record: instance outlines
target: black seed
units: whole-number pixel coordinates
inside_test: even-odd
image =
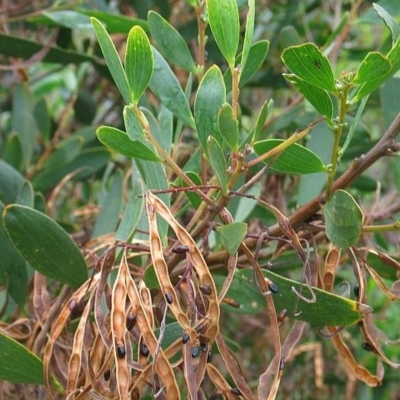
[[[69,308],[72,313],[75,311],[77,304],[76,300],[71,300],[69,304]]]
[[[207,352],[208,348],[207,344],[203,342],[201,344],[200,342],[200,347],[201,349],[204,353]]]
[[[240,395],[242,394],[238,388],[231,388],[231,393],[232,393],[238,396],[242,396]]]
[[[194,347],[192,347],[191,352],[192,357],[194,358],[198,356],[200,352],[200,348],[196,346]]]
[[[284,370],[285,366],[285,360],[283,359],[280,360],[280,364],[279,368],[281,371]]]
[[[199,284],[199,288],[201,292],[205,295],[210,295],[212,294],[212,290],[211,290],[210,286],[201,284],[200,286]]]
[[[189,247],[186,245],[176,245],[172,250],[173,253],[178,254],[183,254],[188,252],[189,251]]]
[[[106,381],[110,380],[111,376],[111,371],[112,370],[108,369],[104,371],[104,380]]]
[[[189,337],[190,338],[188,333],[185,332],[182,337],[182,343],[185,344],[189,341]]]
[[[167,292],[166,294],[165,292],[165,297],[166,301],[168,304],[172,304],[173,300],[173,297],[171,293]]]
[[[277,285],[276,286],[273,282],[269,282],[268,286],[270,291],[274,294],[278,293],[279,291]]]
[[[144,343],[142,343],[140,350],[142,355],[146,357],[149,355],[149,350],[146,344]]]
[[[366,342],[362,343],[362,345],[363,349],[367,351],[372,352],[374,351],[374,347],[369,343],[367,342]]]
[[[354,290],[355,297],[358,298],[359,298],[360,294],[360,287],[357,285],[355,285],[353,290]]]
[[[117,348],[117,354],[118,358],[122,359],[125,358],[126,354],[126,351],[124,345],[118,345]]]
[[[126,323],[126,327],[128,331],[131,331],[134,327],[136,323],[136,317],[133,313],[129,313],[127,316]]]
[[[207,355],[207,363],[211,363],[212,361],[212,351],[210,350]]]

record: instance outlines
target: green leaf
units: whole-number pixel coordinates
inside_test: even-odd
[[[219,112],[218,119],[218,124],[220,133],[222,137],[231,150],[236,151],[238,150],[238,121],[234,118],[232,106],[228,103],[224,103]]]
[[[277,312],[286,309],[289,318],[305,321],[315,327],[334,326],[346,326],[355,324],[361,320],[361,313],[357,302],[317,288],[313,287],[313,290],[316,296],[316,303],[309,303],[302,301],[292,290],[292,286],[306,298],[311,298],[311,294],[306,285],[302,285],[298,282],[289,279],[267,270],[262,270],[263,275],[275,284],[279,290],[277,294],[272,294]],[[256,313],[266,308],[266,301],[264,296],[260,293],[253,280],[253,273],[252,269],[242,269],[236,271],[232,286],[236,291],[236,296],[232,297],[241,304],[243,298],[246,302],[250,298],[252,307],[247,306],[247,309],[252,309]],[[227,297],[231,297],[230,289],[227,294]],[[240,298],[237,293],[241,293]]]
[[[58,25],[71,29],[87,29],[91,27],[90,21],[89,17],[79,12],[71,10],[57,10],[55,11],[42,11],[42,15],[48,18],[54,22]]]
[[[12,166],[0,159],[0,199],[6,203],[14,203],[20,191],[24,184],[25,180],[23,176],[15,169]]]
[[[325,204],[324,209],[326,233],[329,240],[336,245],[342,248],[347,248],[355,244],[358,240],[363,226],[364,216],[360,208],[352,196],[347,192],[343,190],[337,190],[329,201]]]
[[[129,33],[125,56],[125,66],[127,79],[130,87],[131,95],[131,101],[135,104],[137,104],[140,98],[147,87],[148,86],[152,76],[154,67],[154,62],[152,50],[147,36],[143,29],[139,26],[134,26]]]
[[[44,385],[43,370],[43,363],[37,356],[15,340],[7,336],[0,331],[0,380],[21,384]]]
[[[295,143],[279,154],[277,159],[273,163],[270,168],[273,170],[284,173],[299,174],[307,174],[317,172],[325,171],[325,167],[322,161],[315,153],[301,145]],[[260,141],[254,144],[254,151],[259,156],[264,154],[284,142],[284,140],[278,139],[268,139],[266,140]],[[264,162],[268,164],[272,158],[267,158]]]
[[[207,140],[207,149],[208,159],[211,166],[218,180],[222,190],[225,195],[227,192],[227,168],[224,155],[221,148],[219,144],[215,138],[210,135]]]
[[[167,61],[189,72],[196,73],[196,67],[193,58],[185,41],[178,31],[167,21],[160,15],[153,11],[148,12],[148,19],[150,31],[152,36],[155,41],[155,45],[159,51]]]
[[[110,158],[110,154],[109,150],[102,147],[96,147],[94,148],[89,148],[81,151],[79,155],[69,163],[62,165],[56,168],[47,168],[37,173],[32,179],[32,183],[35,189],[40,191],[44,191],[54,187],[67,175],[72,174],[71,177],[73,181],[81,180],[85,180],[94,174],[106,165]]]
[[[243,87],[253,76],[258,71],[265,60],[269,50],[269,41],[265,40],[261,40],[252,44],[249,50],[249,54],[247,58],[247,61],[241,72],[239,79],[239,88]],[[232,82],[232,78],[231,71],[229,68],[224,74],[224,79],[226,87],[226,91],[228,94],[231,90]],[[240,62],[241,56],[237,56],[236,60],[237,65]]]
[[[398,23],[396,21],[384,8],[379,5],[373,2],[373,6],[376,12],[379,16],[384,22],[391,32],[392,36],[392,44],[395,44],[400,35],[400,27]]]
[[[36,270],[42,274],[63,283],[73,287],[77,287],[84,283],[87,278],[87,269],[85,261],[80,251],[77,246],[66,232],[55,222],[47,216],[33,209],[24,206],[16,205],[8,205],[3,212],[3,223],[8,236],[16,248],[26,261]]]
[[[283,62],[290,71],[301,79],[313,85],[330,92],[336,92],[334,75],[328,58],[322,54],[316,45],[311,43],[307,43],[302,45],[290,47],[284,50],[281,57]]]
[[[81,150],[84,141],[82,137],[78,136],[72,136],[67,139],[60,142],[56,145],[54,152],[52,152],[43,165],[43,170],[48,168],[52,169],[68,163],[74,160],[79,154]]]
[[[93,238],[109,233],[114,232],[118,222],[121,208],[122,201],[123,187],[123,179],[121,171],[116,171],[113,177],[112,184],[101,205],[101,208],[96,220],[92,233],[91,237]]]
[[[28,285],[28,278],[26,262],[17,251],[8,237],[2,222],[0,225],[0,281],[3,286],[7,288],[8,293],[21,308],[23,308],[27,299]],[[3,213],[3,204],[0,203],[0,213]]]
[[[106,146],[120,153],[121,154],[131,158],[147,160],[154,161],[161,161],[157,154],[156,154],[145,145],[141,141],[137,140],[132,141],[126,133],[116,128],[111,127],[107,126],[103,126],[97,129],[96,133],[100,142]]]
[[[123,115],[126,132],[129,137],[132,141],[138,140],[145,144],[145,133],[143,129],[136,113],[130,106],[125,106],[123,111]]]
[[[190,191],[185,191],[185,194],[193,208],[196,209],[199,207],[202,201],[200,197],[197,193]],[[199,186],[203,184],[202,183],[200,176],[196,173],[192,171],[185,171],[186,174],[191,180],[194,184]],[[182,186],[187,187],[188,185],[184,182],[181,180],[179,180],[179,185]]]
[[[226,100],[226,94],[224,82],[222,74],[219,68],[214,64],[206,73],[200,83],[197,93],[194,106],[194,111],[197,130],[199,140],[204,152],[207,154],[207,139],[210,135],[216,138],[220,145],[223,146],[223,141],[218,128],[218,112]]]
[[[376,82],[381,81],[383,76],[388,74],[391,70],[392,66],[388,59],[379,52],[369,52],[361,63],[359,67],[356,75],[353,81],[356,84],[362,84],[366,82],[367,86],[375,87]],[[368,90],[367,88],[363,88],[366,93]]]
[[[83,14],[93,17],[104,23],[107,28],[108,32],[113,33],[123,33],[128,34],[132,27],[137,25],[143,28],[147,32],[149,31],[147,21],[137,18],[133,18],[130,14],[129,18],[128,16],[119,15],[111,12],[96,10],[92,8],[88,9],[82,8],[77,8],[76,10]]]
[[[238,49],[240,28],[237,0],[226,0],[222,1],[218,0],[207,0],[209,24],[216,42],[221,52],[227,61],[230,67],[234,66],[237,49]]]
[[[273,101],[271,98],[269,101],[265,101],[258,115],[256,125],[254,130],[252,142],[255,142],[259,140],[260,135],[261,135],[264,124],[271,112],[273,105]]]
[[[333,111],[333,104],[331,99],[327,91],[304,81],[295,75],[291,74],[283,74],[286,79],[309,101],[320,114],[326,117],[329,125],[332,125]]]
[[[15,87],[12,98],[12,115],[13,127],[18,136],[22,155],[22,168],[25,169],[30,166],[33,154],[35,138],[37,130],[36,125],[36,121],[34,115],[34,102],[30,87],[25,83],[20,83]]]
[[[254,31],[255,9],[255,0],[248,0],[248,11],[246,19],[245,38],[244,37],[243,47],[240,64],[241,68],[245,68],[248,59],[252,41],[253,39]]]
[[[92,17],[91,20],[94,30],[107,65],[110,72],[114,80],[119,91],[124,99],[125,103],[129,104],[131,101],[131,97],[130,88],[127,77],[124,70],[121,60],[115,47],[109,35],[104,27],[100,21]]]
[[[242,222],[235,222],[230,224],[221,226],[217,228],[221,242],[222,246],[227,250],[230,255],[234,255],[237,251],[240,245],[245,237],[247,233],[247,224]]]
[[[152,92],[158,97],[162,104],[172,112],[175,116],[179,118],[194,129],[195,125],[188,101],[175,75],[168,64],[157,50],[153,47],[154,63],[154,71],[149,86]]]

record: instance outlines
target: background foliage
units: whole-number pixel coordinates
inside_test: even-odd
[[[52,397],[153,398],[157,393],[164,398],[348,398],[395,398],[400,356],[398,339],[400,167],[397,154],[400,123],[398,95],[400,59],[400,6],[397,1],[267,1],[215,0],[95,2],[17,2],[2,10],[0,110],[0,254],[0,373],[3,395],[8,398]]]

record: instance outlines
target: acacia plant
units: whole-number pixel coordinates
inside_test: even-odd
[[[324,43],[301,42],[293,26],[283,31],[287,45],[280,55],[276,43],[268,57],[270,42],[257,37],[256,0],[248,0],[239,10],[237,0],[188,0],[179,7],[196,22],[196,41],[189,47],[181,32],[158,12],[149,10],[146,21],[86,8],[45,10],[26,17],[28,21],[78,30],[84,27],[84,50],[70,52],[50,43],[41,63],[48,76],[54,73],[46,62],[75,63],[76,90],[63,113],[50,110],[45,85],[16,84],[12,97],[12,124],[6,124],[0,172],[2,218],[0,275],[4,293],[0,340],[0,375],[3,393],[19,399],[36,392],[49,398],[273,399],[294,397],[295,390],[306,398],[355,397],[356,388],[381,386],[381,393],[391,393],[392,371],[400,368],[396,334],[399,281],[398,239],[400,199],[381,170],[389,171],[397,178],[400,123],[391,88],[400,85],[395,75],[400,68],[400,26],[385,9],[374,3],[373,10],[386,26],[391,37],[381,49],[366,50],[361,58],[347,58],[340,52],[357,20],[361,2],[356,0]],[[102,103],[84,127],[72,124],[69,112],[82,113],[77,104],[91,105],[79,90],[90,78],[90,73],[115,83],[117,103],[123,101],[122,117]],[[254,98],[264,91],[256,83],[270,57],[274,57],[287,83],[257,104]],[[373,120],[379,117],[376,102],[383,106],[387,128]],[[29,58],[17,45],[2,54]],[[30,43],[9,34],[4,38],[10,43]],[[110,90],[109,82],[97,80],[94,87]],[[109,32],[128,32],[123,41]]]

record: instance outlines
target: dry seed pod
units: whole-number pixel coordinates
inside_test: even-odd
[[[149,221],[151,252],[154,264],[160,263],[160,272],[157,264],[155,267],[157,277],[164,291],[172,291],[167,287],[171,283],[169,278],[168,267],[162,265],[162,260],[166,264],[163,258],[162,244],[158,234],[156,216],[156,211],[169,224],[174,231],[179,241],[183,244],[188,246],[189,250],[188,256],[199,278],[201,284],[209,286],[212,289],[208,299],[208,312],[206,317],[208,326],[205,335],[209,341],[213,341],[218,333],[219,327],[219,317],[220,313],[215,284],[211,274],[201,252],[197,246],[195,241],[190,235],[176,220],[167,206],[157,197],[148,191],[146,195],[146,201]],[[182,316],[175,314],[171,304],[170,308],[180,323],[178,317],[183,320]],[[174,298],[176,298],[175,292],[173,291]]]

